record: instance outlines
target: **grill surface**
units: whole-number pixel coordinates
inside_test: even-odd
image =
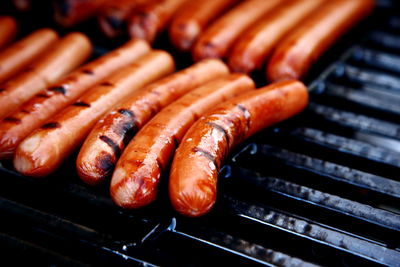
[[[377,265],[400,266],[400,44],[400,15],[394,13],[396,9],[390,1],[380,1],[380,6],[370,19],[352,32],[353,38],[344,38],[313,70],[308,82],[311,92],[311,102],[307,110],[296,117],[260,133],[236,149],[221,170],[217,205],[211,213],[201,218],[190,219],[179,216],[171,209],[167,195],[166,180],[162,181],[158,200],[146,208],[135,211],[119,210],[110,200],[107,186],[91,188],[81,183],[74,171],[74,155],[54,174],[43,180],[30,179],[13,172],[9,162],[2,162],[0,184],[0,241],[3,261],[14,261],[13,265],[27,262],[54,266],[109,265],[150,266],[156,265],[179,266],[241,265],[258,266],[364,266]],[[97,48],[99,54],[108,49],[105,45]]]

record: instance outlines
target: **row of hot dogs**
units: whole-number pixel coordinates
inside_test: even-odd
[[[297,81],[280,82],[256,91],[253,80],[245,74],[231,74],[228,68],[222,61],[214,59],[203,60],[185,69],[174,73],[174,60],[168,52],[152,49],[145,41],[134,40],[70,72],[89,56],[91,47],[90,41],[81,33],[72,33],[60,38],[51,29],[41,29],[8,47],[0,53],[3,63],[16,60],[15,46],[25,49],[20,44],[33,36],[50,34],[54,37],[46,51],[40,52],[30,60],[31,64],[14,74],[3,83],[0,100],[4,99],[1,110],[2,118],[0,125],[0,150],[2,159],[12,158],[15,169],[26,176],[39,177],[47,176],[57,169],[76,149],[80,148],[77,164],[78,175],[89,185],[97,185],[111,177],[111,194],[115,203],[124,208],[135,208],[143,206],[155,199],[158,182],[163,176],[174,155],[175,149],[180,143],[185,144],[176,155],[186,160],[176,160],[172,168],[170,189],[172,202],[181,213],[191,216],[197,216],[206,213],[215,201],[217,173],[223,159],[233,146],[262,128],[296,114],[307,105],[307,91],[303,84]],[[199,117],[201,118],[190,135],[184,135]],[[210,112],[212,108],[221,102],[225,104]],[[189,159],[193,159],[197,166],[190,167]],[[72,54],[74,63],[65,63]],[[37,38],[43,42],[47,42],[46,38]],[[37,83],[38,79],[48,83]],[[55,73],[58,77],[50,79]],[[202,161],[204,166],[198,166]]]
[[[218,59],[201,59],[192,66],[174,73],[175,65],[173,57],[165,51],[151,49],[149,43],[139,39],[128,41],[122,46],[78,68],[91,54],[92,44],[85,35],[77,32],[68,34],[61,38],[52,29],[41,29],[0,50],[0,159],[12,159],[16,170],[26,176],[41,177],[51,174],[78,148],[77,171],[82,180],[91,186],[106,182],[111,177],[110,192],[115,204],[125,208],[137,208],[147,205],[155,199],[159,181],[169,177],[169,189],[171,202],[177,211],[188,216],[199,216],[209,211],[215,202],[218,172],[224,159],[237,144],[265,127],[288,118],[300,112],[307,105],[308,95],[305,86],[295,79],[302,77],[314,60],[342,33],[373,8],[370,0],[335,0],[336,5],[326,4],[319,18],[303,24],[299,33],[287,36],[289,43],[278,47],[276,51],[284,50],[275,60],[271,85],[256,90],[253,80],[245,74],[231,74],[229,66]],[[297,0],[286,6],[280,7],[280,14],[287,16],[301,7],[305,8],[318,1]],[[17,27],[12,30],[2,32],[0,38],[5,40],[4,45],[12,40]],[[291,20],[279,20],[277,15],[277,23],[273,28],[283,36],[286,30],[276,26]],[[271,7],[280,5],[272,1],[266,1]],[[235,9],[252,2],[248,0],[238,5]],[[227,26],[229,35],[236,28]],[[238,24],[228,18],[224,23]],[[241,15],[232,9],[232,17]],[[13,18],[3,18],[9,25]],[[165,173],[169,166],[171,170],[169,175]]]
[[[313,62],[342,34],[372,10],[374,0],[248,0],[244,1],[236,0],[193,1],[189,0],[65,0],[54,1],[56,21],[65,26],[69,26],[91,16],[97,16],[100,27],[106,36],[113,37],[127,32],[131,38],[140,38],[152,43],[160,33],[167,30],[171,43],[179,50],[187,52],[191,51],[194,61],[209,58],[223,58],[234,72],[250,73],[265,66],[265,76],[270,82],[284,78],[301,79],[307,72]]]

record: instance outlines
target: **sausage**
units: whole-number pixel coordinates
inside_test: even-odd
[[[152,0],[147,4],[143,5],[134,10],[130,15],[128,19],[128,30],[131,38],[136,38],[143,39],[151,43],[152,43],[158,34],[163,31],[166,26],[179,7],[185,2],[190,0],[160,0],[156,1]]]
[[[0,49],[4,47],[12,41],[16,36],[18,28],[16,20],[13,17],[9,16],[0,16]]]
[[[173,59],[167,52],[161,51],[154,51],[145,55],[132,64],[122,70],[99,85],[94,87],[83,95],[73,104],[65,109],[49,120],[20,143],[15,152],[13,164],[16,170],[24,175],[36,177],[42,177],[47,175],[54,171],[72,151],[82,143],[90,130],[103,114],[119,102],[140,89],[143,86],[173,71],[174,67],[174,63]]]
[[[119,105],[110,112],[97,123],[85,141],[79,153],[76,164],[78,173],[82,180],[88,184],[93,185],[98,185],[111,175],[115,165],[119,157],[125,146],[140,128],[149,120],[163,108],[177,99],[181,96],[204,83],[221,76],[230,73],[227,67],[222,61],[216,60],[204,60],[176,73],[168,76],[163,79],[148,86],[136,94],[131,98]],[[111,139],[113,146],[109,145]]]
[[[169,194],[172,205],[178,212],[186,216],[193,217],[201,216],[209,211],[215,205],[218,173],[224,159],[233,147],[260,130],[273,124],[286,119],[296,114],[306,107],[308,100],[308,93],[306,88],[300,81],[290,80],[269,85],[258,90],[249,92],[223,103],[196,122],[187,132],[175,153],[172,164],[169,180]]]
[[[97,20],[101,30],[106,36],[110,38],[114,38],[121,35],[126,32],[126,27],[127,21],[129,14],[133,12],[133,10],[144,3],[148,2],[148,0],[116,0],[105,3],[99,11],[97,15]]]
[[[229,8],[239,0],[214,0],[212,1],[187,1],[177,13],[172,20],[169,29],[169,36],[172,43],[175,47],[182,51],[189,51],[206,26],[214,19],[220,15],[221,13]]]
[[[272,55],[266,69],[266,75],[269,81],[276,81],[286,79],[300,79],[305,76],[314,61],[318,59],[340,36],[372,11],[374,4],[374,0],[336,0],[329,1],[311,16],[310,16],[283,40]]]
[[[92,50],[92,46],[89,39],[84,35],[80,33],[70,33],[50,47],[46,53],[38,59],[26,69],[17,76],[3,84],[0,88],[0,119],[2,119],[36,94],[42,91],[51,84],[57,81],[63,76],[74,69],[88,58]]]
[[[32,6],[32,1],[30,0],[12,0],[12,2],[15,8],[20,11],[22,12],[26,12],[30,10],[31,10]]]
[[[35,31],[22,39],[16,42],[4,50],[0,52],[0,83],[3,83],[11,77],[19,72],[34,60],[59,39],[57,34],[53,29],[44,28]]]
[[[326,0],[290,0],[283,3],[271,12],[263,19],[249,29],[234,46],[229,56],[229,65],[233,71],[239,72],[250,73],[256,69],[260,69],[272,51],[278,44],[282,37],[295,27],[307,16]]]
[[[19,109],[3,119],[0,123],[0,159],[6,159],[11,158],[18,144],[29,134],[35,129],[39,127],[49,118],[68,105],[73,103],[80,95],[116,72],[132,63],[141,56],[150,51],[150,47],[146,42],[139,40],[132,40],[120,47],[81,67],[64,78],[59,82],[49,87],[43,92],[36,95],[30,100],[22,105]]]
[[[276,7],[276,6],[283,1],[279,0],[272,0],[268,1],[262,0],[247,0],[237,5],[210,25],[201,35],[193,47],[193,58],[196,60],[207,58],[224,58],[239,36],[249,27],[262,17],[266,15],[266,13]]]
[[[248,76],[241,74],[232,74],[212,81],[192,91],[165,108],[146,124],[136,135],[126,148],[117,164],[115,171],[112,177],[110,189],[112,199],[118,206],[131,209],[141,207],[147,205],[155,199],[157,186],[163,171],[167,168],[176,147],[180,142],[188,128],[205,112],[221,102],[255,88],[254,82]]]
[[[109,0],[59,0],[55,1],[52,1],[53,5],[54,15],[54,19],[60,26],[65,27],[71,27],[81,22],[94,16],[101,6]]]

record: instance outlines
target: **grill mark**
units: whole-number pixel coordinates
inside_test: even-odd
[[[8,122],[14,123],[16,124],[20,124],[21,122],[21,120],[17,118],[11,117],[7,117],[3,119],[3,121]]]
[[[94,72],[93,71],[88,69],[85,69],[80,72],[90,75],[94,75]]]
[[[5,92],[3,91],[7,91],[5,89],[1,88],[0,89],[0,93]]]
[[[30,114],[30,111],[28,111],[24,109],[22,110],[21,111],[21,112],[26,114]]]
[[[66,95],[66,91],[67,91],[65,87],[66,86],[55,86],[57,87],[52,87],[48,89],[48,90],[60,93],[64,95]]]
[[[103,135],[99,137],[99,139],[106,143],[113,151],[117,156],[120,155],[121,150],[120,149],[118,145],[110,138],[104,135]]]
[[[48,95],[43,93],[40,93],[36,95],[36,97],[43,98],[49,98],[49,96]]]
[[[127,109],[119,109],[118,112],[123,115],[126,116],[131,117],[135,117],[134,111],[133,113],[131,110]]]
[[[43,129],[51,129],[60,128],[61,126],[61,124],[57,122],[52,122],[42,125],[41,129],[42,128]]]
[[[175,135],[173,137],[173,141],[175,149],[177,149],[179,145],[179,142]]]
[[[124,147],[126,147],[130,141],[138,131],[138,128],[134,120],[130,120],[121,124],[120,128],[119,128],[117,133],[121,136],[123,137],[123,139],[122,141],[124,145]]]
[[[250,113],[246,107],[240,104],[235,105],[237,106],[239,110],[241,110],[243,114],[245,119],[246,119],[246,125],[249,130],[250,126]]]
[[[210,161],[213,162],[213,163],[218,169],[218,165],[216,161],[216,158],[210,153],[209,152],[197,147],[196,147],[192,149],[193,152],[202,156],[206,158]]]
[[[87,103],[81,101],[77,101],[79,102],[76,102],[72,104],[73,106],[84,107],[90,107],[91,105]]]
[[[227,131],[221,126],[215,123],[211,122],[207,122],[208,125],[221,132],[224,134],[225,139],[228,144],[230,144],[230,138]]]
[[[99,85],[104,86],[114,86],[114,84],[110,82],[106,81],[104,82],[103,82]]]
[[[96,159],[96,167],[103,171],[103,175],[106,176],[110,176],[115,164],[113,158],[113,157],[110,153],[102,152]]]

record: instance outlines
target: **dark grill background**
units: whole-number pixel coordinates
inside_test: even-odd
[[[246,265],[311,266],[362,266],[377,265],[400,266],[400,93],[400,9],[390,1],[380,1],[375,14],[343,38],[313,69],[307,80],[311,93],[311,102],[307,110],[294,118],[261,132],[236,149],[230,156],[220,174],[218,202],[214,210],[202,218],[192,219],[181,217],[170,208],[164,176],[157,201],[144,209],[126,212],[114,206],[109,197],[107,185],[99,188],[91,188],[81,183],[74,171],[75,154],[56,173],[43,180],[30,179],[14,173],[9,162],[2,162],[0,184],[0,238],[2,261],[7,262],[59,266],[71,265],[206,266],[221,264],[228,266]],[[118,44],[99,39],[93,20],[76,28],[90,34],[96,42],[96,55],[100,54]],[[26,32],[43,25],[51,25],[47,15],[39,18],[33,14],[19,15]],[[179,66],[187,65],[189,56],[178,54]],[[167,45],[163,36],[156,45],[177,53]],[[264,81],[258,73],[253,76],[261,85]],[[5,13],[14,11],[5,5]]]

